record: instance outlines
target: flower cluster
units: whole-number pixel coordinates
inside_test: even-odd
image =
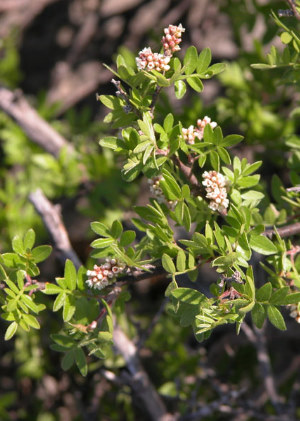
[[[156,53],[153,53],[150,47],[148,47],[143,49],[143,50],[139,52],[139,57],[136,58],[136,60],[137,66],[139,70],[146,70],[150,71],[154,69],[154,70],[161,71],[165,71],[169,70],[170,66],[168,64],[170,60],[170,58],[171,57]]]
[[[91,288],[99,289],[100,290],[115,282],[117,274],[124,272],[126,268],[125,264],[119,262],[115,259],[111,258],[107,258],[105,263],[99,266],[94,265],[93,270],[88,270],[87,273],[88,278],[86,281],[87,285]]]
[[[164,54],[153,53],[150,47],[146,47],[140,51],[138,57],[136,57],[137,66],[139,70],[149,70],[147,71],[155,70],[160,72],[164,72],[170,69],[169,63],[173,52],[180,50],[179,44],[181,41],[181,33],[185,31],[181,24],[179,26],[169,25],[169,27],[164,29],[165,35],[162,39],[163,46],[164,50]]]
[[[300,313],[299,306],[296,304],[291,304],[293,305],[289,305],[290,311],[290,317],[294,318],[297,323],[300,323]]]
[[[167,56],[172,56],[173,53],[180,50],[179,44],[182,40],[180,35],[186,30],[182,27],[181,23],[179,26],[169,25],[169,27],[164,29],[165,34],[162,39],[162,42],[164,50],[164,54]]]
[[[205,171],[202,176],[205,180],[201,183],[205,186],[206,194],[206,198],[210,200],[209,206],[212,210],[221,212],[222,213],[226,213],[226,209],[228,208],[229,202],[227,198],[226,182],[226,178],[221,174],[215,171]]]
[[[153,194],[155,197],[158,203],[164,203],[169,209],[173,210],[177,203],[176,201],[166,200],[163,191],[160,186],[160,181],[164,179],[163,178],[162,176],[157,176],[150,179],[148,179],[148,182],[151,194]]]
[[[207,124],[209,124],[213,130],[217,125],[217,123],[213,121],[207,116],[205,116],[202,120],[200,119],[197,120],[197,128],[192,125],[187,128],[182,128],[182,134],[184,139],[190,144],[194,144],[195,142],[195,138],[197,138],[200,140],[203,138],[204,134],[204,129]]]

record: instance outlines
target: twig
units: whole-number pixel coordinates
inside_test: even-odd
[[[129,372],[129,376],[127,376],[127,383],[129,384],[136,395],[143,403],[153,421],[174,421],[175,417],[167,413],[165,406],[161,399],[143,368],[138,357],[138,352],[136,347],[133,343],[124,333],[119,326],[115,326],[113,336],[115,346],[117,350],[124,358]]]
[[[168,297],[165,297],[160,306],[156,314],[155,314],[148,327],[143,333],[140,337],[140,338],[137,344],[137,348],[140,350],[144,345],[147,339],[148,339],[159,320],[161,316],[165,309],[166,305],[169,301]]]
[[[263,330],[260,330],[256,328],[252,329],[250,327],[245,321],[241,326],[241,328],[247,337],[254,346],[257,352],[257,358],[259,363],[260,369],[260,373],[264,383],[266,391],[268,395],[271,402],[278,413],[280,413],[280,409],[281,399],[277,392],[271,366],[269,355],[267,349],[266,338]]]
[[[17,122],[31,140],[53,156],[58,157],[59,154],[62,148],[67,148],[69,152],[73,152],[73,148],[71,144],[51,127],[45,120],[40,117],[34,108],[32,108],[23,95],[21,91],[12,91],[0,85],[0,108]]]
[[[72,247],[66,230],[58,207],[53,205],[46,197],[40,189],[39,189],[34,192],[30,193],[29,198],[31,202],[34,206],[36,210],[42,218],[44,223],[52,238],[56,248],[58,250],[60,259],[64,262],[66,259],[70,259],[74,264],[77,269],[81,266],[81,262]]]
[[[113,335],[114,343],[117,352],[121,354],[125,360],[128,371],[127,382],[131,387],[134,393],[142,402],[150,417],[154,421],[172,421],[176,420],[173,416],[167,413],[165,406],[142,366],[139,359],[137,349],[133,343],[124,333],[119,326],[115,326]],[[64,260],[68,258],[72,261],[77,268],[82,264],[72,248],[58,208],[52,204],[45,196],[40,189],[35,192],[30,194],[30,199],[37,211],[41,216],[46,227],[50,233],[57,248],[60,252],[60,256]]]
[[[300,21],[300,15],[296,7],[296,5],[294,1],[292,0],[286,0],[289,5],[291,10],[292,10],[294,15],[296,18],[296,19]]]
[[[283,238],[285,237],[289,237],[300,233],[300,222],[296,222],[298,223],[293,224],[280,228],[277,229],[278,234]],[[271,230],[265,230],[263,233],[263,235],[271,239],[275,234],[275,230],[269,229]]]

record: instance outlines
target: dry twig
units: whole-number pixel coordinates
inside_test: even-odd
[[[33,109],[19,90],[14,92],[5,87],[0,87],[0,108],[7,114],[14,119],[32,141],[37,144],[49,153],[56,157],[58,157],[62,148],[66,148],[71,152],[73,152],[73,148],[71,144],[55,130],[42,118],[38,114],[34,108]]]

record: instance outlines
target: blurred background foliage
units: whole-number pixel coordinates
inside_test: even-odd
[[[299,174],[292,170],[299,165],[299,146],[290,139],[300,131],[299,106],[299,83],[286,83],[286,68],[280,68],[264,71],[252,68],[251,64],[264,62],[272,44],[283,50],[271,12],[286,8],[284,1],[226,0],[125,1],[105,0],[21,0],[17,2],[0,2],[0,84],[13,89],[22,89],[30,103],[44,119],[73,144],[76,153],[72,156],[64,150],[57,159],[33,143],[16,123],[4,113],[0,112],[0,252],[9,251],[11,239],[17,234],[23,235],[31,226],[36,231],[39,243],[49,241],[40,219],[27,199],[29,193],[40,187],[51,200],[60,206],[74,247],[84,262],[88,260],[89,244],[92,238],[89,222],[96,219],[109,224],[118,217],[123,219],[125,227],[130,225],[132,205],[145,203],[148,194],[142,179],[128,184],[121,179],[118,159],[108,150],[102,150],[97,141],[110,130],[102,121],[106,112],[96,99],[96,93],[114,93],[111,75],[100,63],[111,64],[119,49],[137,52],[145,46],[158,44],[163,27],[181,22],[186,29],[183,39],[183,51],[192,43],[200,50],[210,46],[214,61],[226,61],[226,69],[219,77],[206,82],[203,94],[190,93],[182,100],[176,102],[170,91],[163,95],[156,109],[162,113],[173,112],[186,127],[207,115],[219,123],[225,134],[239,133],[245,136],[245,142],[231,151],[240,158],[246,156],[249,161],[263,160],[262,174],[266,183],[271,186],[271,176],[276,173],[269,196],[276,200],[276,192],[281,184],[290,185],[290,178],[299,183]],[[57,322],[53,314],[42,315],[42,332],[18,333],[14,343],[1,343],[0,420],[48,421],[69,420],[145,420],[145,413],[132,401],[129,388],[109,382],[105,377],[104,369],[122,370],[123,361],[113,356],[105,362],[92,363],[88,378],[82,378],[75,370],[65,373],[58,368],[59,356],[49,351],[49,334]],[[262,389],[255,351],[242,334],[238,337],[227,327],[220,328],[205,344],[196,344],[189,329],[179,329],[173,319],[163,315],[160,322],[145,338],[140,350],[144,365],[170,410],[190,413],[198,401],[211,402],[234,391],[241,394],[245,388],[247,397],[258,403]],[[300,342],[293,333],[299,327],[291,320],[289,328],[285,335],[270,328],[268,335],[269,347],[275,350],[284,349],[286,353],[272,352],[271,356],[277,383],[283,395],[287,396],[297,380],[300,365],[297,353]],[[122,315],[125,330],[133,337],[143,335],[159,306],[165,286],[154,281],[131,287],[131,293],[139,299],[133,304],[125,304],[128,316]],[[44,280],[52,280],[62,269],[54,258],[42,269]],[[262,222],[273,224],[274,212],[268,211]],[[212,413],[205,420],[232,419]],[[257,405],[272,412],[265,397]],[[204,268],[203,277],[209,280],[212,275]],[[0,322],[1,333],[5,331],[5,324]]]

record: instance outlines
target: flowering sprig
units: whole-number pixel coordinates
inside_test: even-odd
[[[86,283],[90,288],[94,288],[100,290],[112,284],[116,281],[116,276],[121,273],[125,271],[126,267],[124,263],[119,262],[113,258],[106,258],[106,262],[99,266],[94,264],[93,270],[88,270],[87,272],[88,280],[87,278]]]
[[[218,211],[222,213],[226,213],[226,211],[229,205],[229,201],[227,197],[226,183],[226,178],[220,173],[216,171],[205,171],[202,176],[205,180],[201,183],[205,186],[206,194],[206,198],[210,200],[209,208],[215,211]]]
[[[169,63],[173,53],[180,50],[179,44],[181,41],[181,33],[185,31],[181,24],[179,26],[169,25],[169,27],[164,29],[165,35],[162,39],[164,54],[154,52],[154,54],[149,46],[140,51],[138,57],[136,57],[136,63],[139,70],[146,70],[148,71],[155,70],[159,72],[164,72],[170,69]]]
[[[149,185],[150,191],[155,197],[158,203],[164,203],[169,209],[173,210],[177,203],[177,201],[167,200],[160,185],[160,181],[164,180],[163,176],[159,175],[161,176],[151,177],[153,178],[147,180]]]
[[[182,133],[183,137],[186,141],[189,144],[193,144],[195,143],[195,139],[198,138],[199,140],[203,139],[205,126],[209,124],[213,130],[217,125],[217,123],[213,121],[207,116],[205,116],[202,120],[200,119],[197,120],[197,128],[192,125],[191,125],[187,128],[182,128]]]

